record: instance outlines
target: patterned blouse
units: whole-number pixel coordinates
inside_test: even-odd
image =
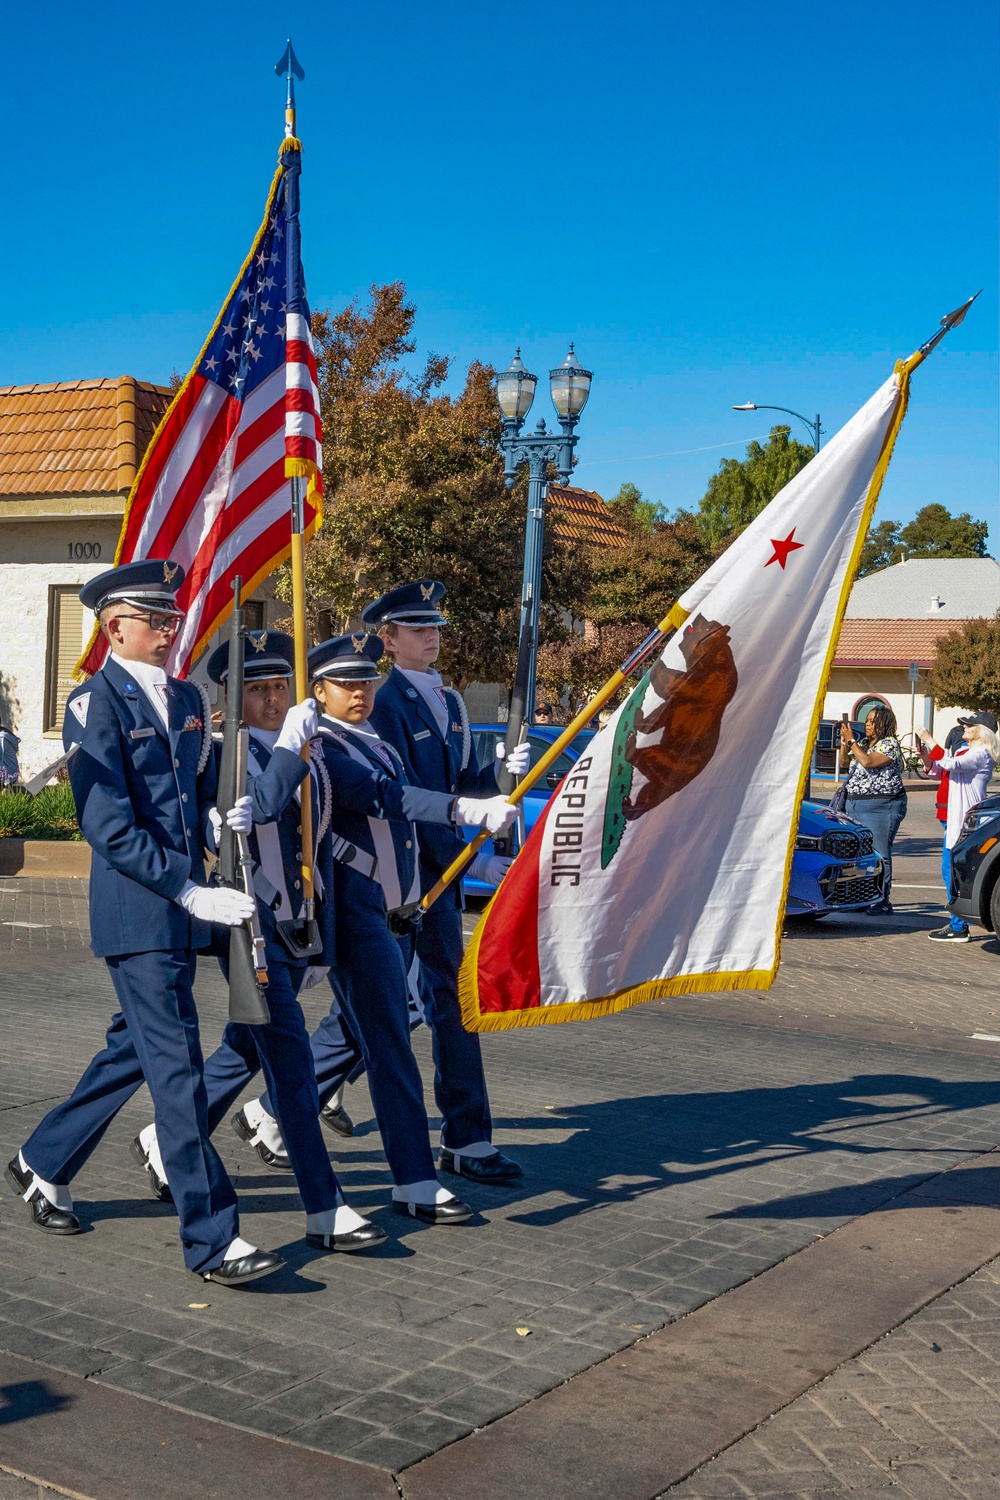
[[[896,736],[887,736],[870,745],[864,737],[857,741],[858,747],[871,753],[878,753],[891,757],[888,762],[872,768],[866,767],[853,758],[846,782],[846,794],[849,799],[860,799],[882,797],[899,797],[905,795],[902,777],[904,762],[902,749]]]

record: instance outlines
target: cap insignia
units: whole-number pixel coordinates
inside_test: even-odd
[[[420,583],[420,591],[424,602],[430,602],[432,598],[434,590],[434,583],[426,584]]]
[[[265,650],[267,641],[267,631],[261,633],[259,637],[251,636],[249,638],[254,650],[259,654]]]
[[[179,564],[172,565],[165,560],[163,565],[164,581],[165,584],[170,584],[178,570]]]
[[[351,639],[355,651],[359,653],[363,652],[370,634],[366,631],[363,635],[357,636],[352,634]]]

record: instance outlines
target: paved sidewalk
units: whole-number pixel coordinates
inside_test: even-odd
[[[898,1496],[900,1500],[995,1500],[1000,1484],[1000,1261],[995,1261],[911,1318],[858,1358],[852,1360],[685,1481],[665,1491],[662,1500],[720,1500],[724,1497],[751,1497],[755,1500],[834,1500],[838,1497]]]

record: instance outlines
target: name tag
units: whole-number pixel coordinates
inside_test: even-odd
[[[414,735],[414,740],[419,741],[431,737],[431,730],[424,730]]]
[[[145,728],[132,729],[130,737],[134,740],[139,740],[154,736],[156,732],[155,728],[151,727],[143,727]]]

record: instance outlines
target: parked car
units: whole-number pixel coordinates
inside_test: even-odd
[[[813,770],[818,775],[833,775],[836,768],[840,744],[841,719],[821,719],[817,727]],[[851,732],[856,739],[864,736],[864,723],[859,721],[851,721]]]
[[[884,876],[882,860],[874,849],[871,831],[843,814],[835,813],[822,804],[804,802],[801,811],[786,912],[787,918],[818,919],[832,910],[860,910],[881,899]],[[526,834],[530,832],[555,788],[595,735],[587,729],[577,735],[539,784],[526,795],[523,802]],[[493,759],[497,742],[504,737],[505,726],[478,723],[471,726],[480,765]],[[562,727],[537,725],[528,732],[532,766],[557,739]],[[493,888],[480,881],[466,878],[463,884],[466,895],[491,896]],[[467,839],[474,837],[474,830],[466,830]]]
[[[949,910],[967,922],[1000,932],[1000,794],[993,793],[971,808],[966,815],[959,840],[952,849],[953,895],[949,905]]]

